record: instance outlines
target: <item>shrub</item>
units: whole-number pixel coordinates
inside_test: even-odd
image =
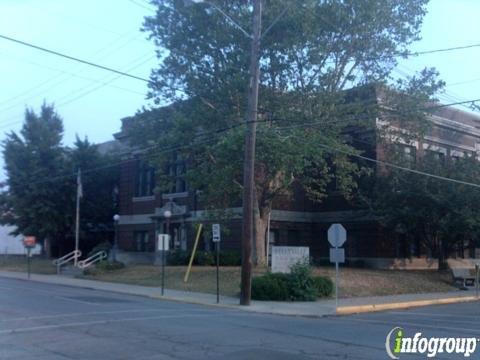
[[[94,247],[91,250],[88,254],[87,257],[90,257],[101,251],[105,251],[108,254],[110,251],[112,247],[111,243],[107,241],[105,241],[98,244]]]
[[[177,266],[183,266],[188,265],[189,259],[190,261],[191,252],[183,250],[173,250],[169,252],[168,251],[167,260],[168,265]],[[234,251],[220,251],[220,257],[219,262],[220,266],[237,266],[241,265],[241,253]],[[194,265],[203,266],[216,266],[216,252],[197,251],[194,260]]]
[[[313,279],[314,285],[317,291],[317,296],[320,297],[328,297],[332,296],[333,292],[334,284],[332,280],[328,277],[319,276],[317,277],[313,277]]]
[[[190,256],[190,253],[184,250],[172,250],[174,251],[169,251],[167,255],[167,263],[168,265],[177,266],[181,266],[188,265],[189,260]]]
[[[241,253],[236,251],[221,251],[220,254],[219,262],[220,266],[240,266],[241,264]],[[216,263],[216,258],[215,260],[215,265]]]
[[[323,296],[327,296],[331,294],[333,287],[330,279],[322,278],[318,280],[312,276],[312,270],[308,263],[300,263],[293,266],[290,274],[273,273],[268,273],[262,276],[255,277],[252,282],[252,298],[256,300],[288,301],[315,301],[319,295]]]
[[[313,279],[311,267],[308,263],[298,263],[291,267],[291,272],[289,278],[289,294],[290,300],[295,301],[315,301],[317,297],[318,292]]]
[[[95,264],[95,269],[103,271],[112,271],[122,269],[126,266],[121,262],[117,261],[113,262],[109,262],[109,261],[104,260]]]
[[[203,251],[197,251],[195,255],[194,262],[192,262],[196,265],[203,266],[211,266],[216,264],[216,260],[214,254],[215,253]]]
[[[262,276],[254,277],[252,280],[252,299],[257,300],[263,300],[284,301],[289,299],[288,282],[289,284],[288,274],[276,274],[268,273]]]

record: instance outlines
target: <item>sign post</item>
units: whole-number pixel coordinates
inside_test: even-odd
[[[35,247],[36,245],[36,238],[33,236],[26,236],[23,241],[24,247],[26,248],[27,252],[27,275],[29,280],[30,280],[31,274],[31,249]]]
[[[336,272],[335,275],[335,290],[336,308],[338,308],[338,295],[339,273],[339,263],[345,263],[345,254],[344,249],[340,247],[345,243],[346,239],[346,231],[344,227],[340,224],[332,224],[328,230],[328,240],[330,244],[333,248],[330,248],[330,262],[335,263]]]
[[[219,290],[219,268],[220,246],[220,242],[221,238],[220,231],[220,224],[212,224],[212,240],[215,244],[216,248],[216,284],[217,304],[218,304],[220,299]]]

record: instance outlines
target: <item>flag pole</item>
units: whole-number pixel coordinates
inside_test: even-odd
[[[79,167],[77,177],[77,186],[76,207],[76,215],[75,236],[75,251],[77,252],[79,249],[79,238],[80,206],[80,199],[82,196],[82,191],[81,174],[81,170]],[[77,266],[78,258],[79,257],[75,256],[74,261],[74,266]]]

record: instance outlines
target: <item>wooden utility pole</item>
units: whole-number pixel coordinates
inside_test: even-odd
[[[245,149],[244,162],[243,197],[243,213],[242,236],[242,261],[240,305],[250,305],[251,299],[252,265],[252,247],[254,239],[254,222],[253,213],[255,184],[254,179],[255,145],[256,141],[256,130],[258,99],[260,67],[260,46],[261,30],[262,0],[253,0],[253,30],[251,48],[250,71],[250,75],[248,95],[248,105],[246,117]]]

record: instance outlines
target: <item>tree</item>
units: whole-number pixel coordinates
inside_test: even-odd
[[[438,257],[439,269],[446,269],[446,260],[453,249],[459,248],[463,250],[466,242],[472,244],[477,241],[480,231],[480,210],[477,205],[480,200],[480,188],[474,186],[452,182],[419,174],[393,169],[386,169],[387,174],[382,175],[375,179],[375,185],[373,195],[373,208],[384,226],[411,239],[416,236],[420,239],[422,246],[434,257]],[[471,183],[477,183],[480,173],[480,164],[476,158],[466,154],[464,158],[440,160],[433,155],[428,153],[417,160],[415,165],[403,163],[419,171]],[[401,158],[397,156],[395,163],[402,163]]]
[[[97,147],[86,140],[77,139],[72,149],[62,145],[63,127],[62,120],[51,105],[43,104],[38,115],[32,109],[27,109],[23,126],[19,134],[11,132],[3,143],[3,150],[7,180],[3,191],[0,195],[0,223],[16,226],[13,234],[34,235],[43,246],[48,256],[61,255],[73,249],[74,239],[76,184],[76,175],[79,168],[84,170],[82,179],[84,191],[82,201],[81,236],[85,248],[85,240],[102,231],[103,237],[108,233],[116,205],[113,198],[113,190],[117,180],[117,170],[115,166],[115,157],[99,154]]]
[[[118,184],[119,173],[117,164],[118,160],[117,155],[108,153],[104,154],[99,152],[98,146],[89,142],[87,138],[83,140],[77,137],[73,149],[67,149],[68,155],[68,170],[69,174],[75,174],[81,168],[81,176],[83,192],[83,196],[81,200],[80,235],[80,242],[82,250],[87,250],[100,242],[105,241],[112,232],[112,217],[117,211],[118,203],[116,196],[115,190]],[[70,191],[75,195],[76,186],[72,186]],[[76,177],[73,175],[72,179],[76,181]]]
[[[265,230],[272,203],[281,195],[291,195],[292,184],[299,183],[313,199],[320,201],[327,195],[327,187],[332,183],[348,198],[356,186],[356,179],[363,170],[344,153],[355,153],[343,131],[347,125],[370,126],[378,110],[376,96],[371,97],[371,88],[360,85],[387,81],[398,55],[404,52],[413,41],[417,40],[427,0],[305,1],[300,3],[284,0],[266,2],[263,23],[275,25],[261,38],[261,82],[255,176],[256,187],[255,236],[256,264],[265,265]],[[239,202],[242,187],[243,119],[246,105],[249,39],[240,32],[219,12],[204,3],[186,7],[182,1],[170,0],[153,1],[158,7],[156,16],[146,18],[144,27],[157,46],[161,65],[152,71],[150,96],[158,103],[175,102],[168,108],[137,115],[132,123],[131,134],[134,143],[140,146],[156,143],[149,155],[161,170],[175,157],[185,159],[189,164],[185,177],[193,187],[201,189],[206,204],[214,208],[226,208]],[[244,28],[249,29],[252,10],[247,1],[225,1],[214,2]],[[160,179],[159,188],[172,179],[166,174]],[[434,72],[425,72],[420,77],[432,77]],[[175,149],[175,155],[160,149]],[[344,91],[357,86],[356,92]],[[328,147],[343,151],[334,153]]]
[[[69,231],[68,225],[71,221],[71,211],[65,211],[69,206],[69,200],[68,181],[64,180],[66,162],[65,151],[62,145],[63,127],[62,120],[55,111],[53,107],[44,103],[38,115],[32,109],[27,109],[25,115],[25,121],[19,135],[14,132],[9,133],[3,144],[3,152],[7,177],[7,192],[2,193],[2,222],[16,227],[15,234],[34,235],[46,246],[45,249],[49,255],[52,246],[59,246],[63,238]]]

